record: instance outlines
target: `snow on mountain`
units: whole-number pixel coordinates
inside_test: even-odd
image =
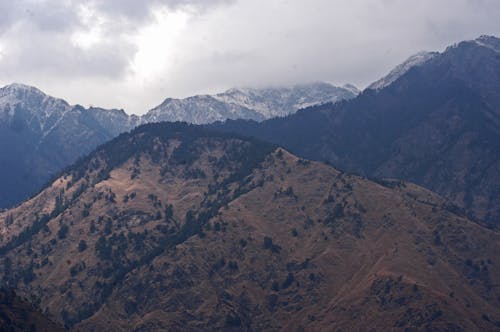
[[[482,46],[493,50],[500,53],[500,39],[493,36],[483,35],[472,41],[473,42],[480,46]]]
[[[395,67],[389,74],[382,78],[369,85],[367,89],[379,90],[391,84],[407,72],[413,67],[422,65],[440,53],[436,52],[427,52],[423,51],[425,52],[420,52],[410,57],[402,63]]]
[[[33,131],[45,136],[53,129],[64,116],[72,107],[66,101],[48,96],[37,88],[21,84],[16,83],[0,88],[0,121],[5,122],[22,121]]]
[[[397,66],[387,75],[368,86],[367,89],[379,90],[391,84],[413,67],[421,65],[440,54],[439,52],[430,52],[422,51],[410,57],[402,63]],[[455,48],[465,43],[488,48],[496,52],[500,52],[500,39],[493,36],[483,35],[473,40],[464,41],[448,47],[447,50],[451,48]]]
[[[113,136],[116,136],[123,132],[131,130],[141,124],[141,118],[136,115],[129,115],[122,109],[106,109],[94,107],[90,107],[88,111],[95,120]]]
[[[2,186],[0,193],[0,208],[10,206],[19,202],[35,192],[56,172],[73,162],[96,147],[135,125],[131,123],[135,117],[129,117],[125,112],[117,110],[87,109],[79,105],[73,106],[63,100],[49,96],[36,88],[20,84],[11,84],[0,89],[0,182]]]
[[[317,104],[321,104],[329,102],[336,102],[343,99],[349,99],[354,97],[360,92],[353,86],[337,87],[327,83],[318,82],[310,84],[298,85],[290,87],[278,87],[258,89],[248,88],[234,88],[215,95],[200,95],[182,99],[167,99],[160,105],[154,108],[141,118],[142,123],[165,121],[184,121],[197,124],[203,124],[230,119],[249,119],[260,121],[271,118],[285,116],[293,113],[302,108]]]
[[[252,119],[261,121],[265,118],[257,111],[236,103],[227,103],[213,96],[207,95],[199,95],[181,99],[176,99],[168,98],[160,105],[154,108],[141,117],[141,123],[146,123],[166,121],[172,122],[179,121],[183,121],[195,124],[204,124],[219,121],[223,121],[227,119]]]
[[[347,90],[354,94],[354,95],[358,95],[361,91],[355,86],[351,84],[346,84],[342,86],[342,88]]]
[[[347,88],[334,86],[328,83],[319,82],[310,84],[297,85],[290,87],[279,87],[259,89],[231,89],[223,93],[215,95],[216,98],[227,103],[241,105],[250,109],[253,109],[260,113],[267,119],[274,117],[282,117],[294,113],[299,109],[318,104],[322,104],[330,102],[334,103],[343,99],[349,99],[355,97],[357,93]]]

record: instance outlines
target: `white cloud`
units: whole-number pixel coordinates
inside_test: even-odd
[[[130,65],[134,76],[132,77],[142,80],[149,81],[161,78],[164,74],[168,72],[175,59],[173,57],[174,51],[179,41],[186,26],[189,16],[186,12],[180,11],[168,11],[165,9],[159,9],[153,15],[152,23],[139,30],[131,39],[138,49]]]
[[[197,93],[214,92],[234,86],[251,86],[285,84],[322,80],[340,84],[348,82],[363,87],[377,79],[411,54],[423,50],[441,50],[447,45],[484,34],[500,35],[500,2],[493,0],[423,0],[411,3],[405,0],[308,0],[241,0],[237,1],[215,0],[88,0],[84,2],[73,0],[36,0],[0,1],[0,84],[16,81],[35,85],[47,92],[75,103],[124,108],[129,112],[143,113],[167,97],[182,97]]]

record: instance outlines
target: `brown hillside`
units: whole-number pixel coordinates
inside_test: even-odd
[[[16,296],[12,290],[8,290],[0,289],[0,331],[18,332],[27,331],[54,332],[65,331],[62,327],[56,324],[48,319],[34,307],[25,301]]]
[[[68,171],[32,200],[0,215],[2,280],[34,300],[58,321],[79,331],[242,330],[293,330],[376,331],[400,330],[465,331],[500,329],[500,289],[499,233],[482,227],[460,215],[440,197],[415,185],[393,181],[377,183],[342,173],[324,164],[302,160],[279,148],[241,138],[209,133],[181,125],[160,124],[142,127],[107,144]]]

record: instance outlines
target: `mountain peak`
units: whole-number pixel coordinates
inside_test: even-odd
[[[497,52],[500,52],[500,39],[494,36],[486,35],[481,35],[481,36],[474,40],[474,41],[477,45],[489,48]]]
[[[3,92],[2,95],[7,94],[4,92],[11,93],[29,93],[46,96],[45,95],[45,93],[33,86],[26,85],[21,83],[12,83],[10,84],[5,86],[1,88],[0,89],[1,92]]]
[[[293,113],[300,109],[316,104],[322,104],[352,98],[358,94],[358,90],[354,86],[344,87],[337,87],[329,83],[318,81],[314,82],[285,86],[249,87],[235,87],[214,95],[197,95],[181,99],[174,99],[168,98],[160,105],[151,110],[141,118],[142,123],[161,121],[184,121],[197,124],[203,124],[230,119],[250,119],[258,121],[274,117],[282,117]]]
[[[440,53],[434,52],[421,51],[413,55],[408,58],[402,63],[397,66],[389,72],[389,74],[368,86],[368,89],[379,90],[391,84],[415,66],[419,66],[423,64],[434,57]]]

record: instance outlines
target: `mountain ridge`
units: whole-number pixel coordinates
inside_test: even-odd
[[[126,331],[132,328],[147,331],[184,329],[195,330],[273,330],[343,328],[412,329],[492,329],[499,324],[498,279],[498,232],[483,227],[456,213],[442,197],[410,183],[388,180],[377,183],[339,171],[323,163],[305,160],[269,143],[177,123],[161,123],[141,126],[110,141],[68,169],[34,198],[13,209],[0,214],[1,280],[13,286],[20,295],[35,299],[50,316],[74,330],[107,330]]]
[[[142,116],[129,115],[122,110],[93,107],[87,108],[80,105],[70,105],[66,101],[47,95],[37,88],[22,84],[14,83],[0,89],[0,181],[3,185],[0,195],[0,207],[7,207],[17,204],[35,192],[56,172],[75,161],[79,157],[91,152],[97,146],[124,132],[129,131],[141,124],[150,122],[188,120],[197,123],[203,123],[228,119],[245,118],[264,120],[265,116],[254,110],[238,104],[236,100],[229,102],[223,100],[226,94],[195,96],[184,99],[167,99],[164,103],[168,104],[169,112],[159,106]],[[280,94],[280,91],[296,91],[292,94],[295,99],[307,90],[312,95],[315,85],[304,85],[299,92],[292,89],[280,89],[270,90],[272,95]],[[338,91],[333,86],[323,83],[315,86],[324,89],[316,97],[330,98],[332,93]],[[347,96],[352,96],[353,92],[339,88]],[[252,89],[252,94],[261,93],[265,90]],[[265,104],[265,98],[261,97],[261,106]],[[254,99],[246,98],[247,102]],[[185,118],[188,113],[191,118]]]
[[[367,89],[352,100],[308,108],[282,119],[271,119],[259,124],[247,121],[233,121],[211,125],[215,129],[232,131],[271,141],[304,158],[327,161],[345,170],[372,177],[386,177],[403,179],[419,184],[446,196],[456,204],[472,212],[471,217],[486,220],[492,228],[499,223],[500,213],[498,195],[500,162],[498,152],[500,148],[500,116],[498,112],[500,101],[500,68],[498,51],[480,44],[487,38],[489,44],[495,45],[499,40],[493,37],[481,37],[478,41],[466,41],[447,48],[445,52],[435,55],[420,65],[412,67],[390,84],[379,90]]]

